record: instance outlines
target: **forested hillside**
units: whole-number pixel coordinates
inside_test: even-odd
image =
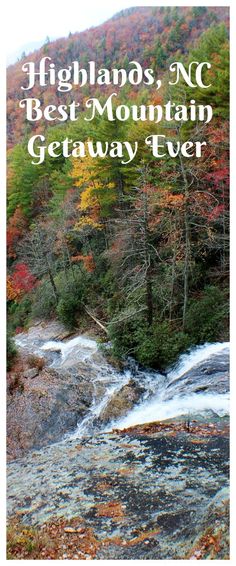
[[[57,317],[71,328],[86,328],[89,320],[98,320],[104,328],[104,338],[110,337],[114,356],[131,355],[141,363],[161,369],[174,361],[179,353],[193,344],[227,339],[228,321],[228,64],[229,57],[227,12],[225,8],[197,7],[189,8],[151,7],[127,9],[99,27],[52,42],[48,41],[42,48],[8,68],[8,261],[9,265],[8,288],[9,334],[13,334],[30,324],[33,319]],[[21,68],[25,61],[38,61],[44,56],[50,56],[59,69],[77,60],[85,67],[91,60],[109,69],[116,67],[128,68],[129,61],[136,60],[145,67],[151,67],[163,78],[162,90],[127,86],[119,91],[117,103],[134,104],[165,104],[170,97],[168,90],[167,69],[172,61],[209,61],[211,65],[211,88],[193,92],[197,103],[212,104],[214,115],[210,123],[163,121],[161,125],[146,121],[96,119],[89,123],[81,120],[48,126],[46,120],[29,124],[19,104],[20,99],[29,95],[21,89],[24,78]],[[63,139],[105,141],[120,140],[139,141],[139,149],[134,159],[127,165],[121,164],[122,158],[61,157],[53,158],[46,155],[45,161],[36,167],[26,151],[31,128],[35,134],[44,133],[47,142]],[[143,142],[144,138],[158,131],[174,142],[178,140],[206,140],[207,144],[202,159],[184,157],[155,159]],[[69,104],[75,97],[75,92],[58,92],[53,85],[44,90],[37,83],[29,96],[40,98],[42,104]],[[77,89],[76,96],[84,113],[84,102],[90,93],[100,98],[115,90],[113,85],[102,88],[85,86]],[[190,102],[193,96],[191,90],[178,85],[172,95],[177,104]],[[9,364],[15,354],[9,341]]]

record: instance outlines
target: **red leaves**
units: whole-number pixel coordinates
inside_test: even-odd
[[[208,217],[208,220],[211,221],[217,220],[221,214],[225,211],[225,206],[222,204],[215,206],[212,210]]]
[[[14,271],[12,275],[8,276],[7,283],[7,296],[8,300],[15,300],[17,303],[24,294],[28,293],[36,286],[37,280],[35,276],[31,274],[26,264],[22,262],[17,264]]]

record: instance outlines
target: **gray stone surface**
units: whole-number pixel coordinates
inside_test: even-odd
[[[37,368],[30,368],[26,370],[25,371],[23,375],[23,377],[27,379],[27,378],[31,378],[30,379],[37,377],[39,373],[39,369]]]
[[[196,550],[199,540],[207,533],[218,537],[219,547],[217,558],[224,558],[228,551],[228,444],[226,420],[215,419],[213,432],[205,436],[206,423],[199,421],[198,428],[190,433],[164,430],[158,433],[143,434],[101,434],[80,442],[75,439],[57,443],[41,450],[32,452],[27,456],[9,465],[8,480],[8,515],[20,512],[23,522],[31,525],[42,524],[53,517],[81,517],[84,523],[92,529],[99,540],[115,536],[130,542],[141,533],[148,533],[140,543],[124,547],[115,545],[101,546],[97,559],[182,559]],[[101,516],[99,506],[114,501],[120,503],[122,510],[121,517]]]

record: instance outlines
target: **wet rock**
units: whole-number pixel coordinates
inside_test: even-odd
[[[60,440],[64,434],[76,429],[77,424],[85,415],[93,399],[93,389],[92,384],[80,384],[79,387],[75,377],[69,373],[65,373],[61,374],[51,369],[45,369],[31,379],[26,379],[24,390],[20,395],[15,394],[9,395],[8,408],[8,454],[10,458],[19,457],[27,451],[33,448],[44,446],[49,443]],[[33,377],[33,371],[31,375],[27,371],[27,375]]]
[[[203,515],[203,519],[200,532],[195,539],[191,550],[186,557],[190,559],[198,559],[213,560],[211,559],[225,560],[229,559],[229,491],[226,487],[222,487],[210,501]]]
[[[99,419],[102,423],[106,423],[113,420],[123,416],[127,414],[130,409],[137,403],[143,394],[145,390],[136,383],[132,378],[128,383],[121,388],[116,394],[114,394],[104,409],[101,413]]]
[[[34,368],[30,368],[26,370],[25,371],[23,375],[24,378],[28,378],[32,379],[38,376],[39,372],[39,369],[35,367]]]
[[[88,408],[91,404],[92,399],[95,392],[94,389],[94,383],[92,382],[87,381],[83,381],[78,384],[77,389],[78,397],[83,405]]]
[[[167,385],[167,391],[169,390],[170,395],[174,395],[176,393],[186,395],[186,388],[189,393],[196,393],[209,392],[226,393],[229,389],[229,356],[223,351],[210,356],[212,357],[199,363],[176,379]]]
[[[75,432],[82,421],[86,418],[86,432],[94,431],[93,427],[97,416],[97,409],[106,397],[110,386],[112,390],[126,381],[126,376],[115,370],[108,363],[98,348],[96,341],[85,335],[81,336],[75,336],[67,342],[58,341],[58,337],[62,337],[62,326],[50,322],[47,327],[41,323],[16,337],[17,346],[23,358],[31,352],[43,355],[45,360],[45,368],[36,374],[34,367],[29,370],[21,371],[20,377],[26,376],[34,379],[24,379],[22,397],[18,402],[17,395],[20,389],[9,388],[8,405],[8,452],[10,459],[20,456],[30,449],[43,446],[54,441],[58,441],[67,433]],[[101,421],[95,425],[101,426]],[[93,410],[89,411],[92,404]],[[56,353],[60,350],[60,354]]]

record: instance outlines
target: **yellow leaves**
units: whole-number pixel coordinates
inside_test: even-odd
[[[72,166],[73,164],[71,175],[74,180],[74,185],[80,189],[80,201],[77,207],[78,211],[82,212],[83,216],[78,221],[75,226],[75,230],[80,231],[89,226],[89,227],[100,230],[104,227],[100,219],[107,207],[109,207],[116,198],[114,183],[104,183],[101,181],[96,179],[96,164],[97,160],[88,155],[81,159],[72,159]]]
[[[98,199],[94,194],[94,190],[98,190],[99,186],[96,187],[97,183],[92,183],[85,189],[84,190],[81,195],[81,200],[77,208],[83,211],[88,209],[89,208],[99,207],[99,204]]]
[[[14,286],[12,279],[9,275],[7,278],[7,300],[15,300],[19,299],[20,293],[16,289]]]
[[[114,201],[116,197],[113,191],[114,187],[114,183],[109,183],[103,186],[100,182],[95,181],[91,180],[87,185],[82,192],[80,202],[77,207],[79,210],[84,211],[90,209],[94,209],[96,208],[100,210],[102,206],[106,201],[110,203]]]
[[[84,216],[79,219],[79,221],[75,224],[74,228],[75,230],[80,231],[84,229],[86,227],[90,227],[98,230],[102,230],[103,226],[101,223],[94,221],[91,217],[87,216]]]
[[[89,182],[90,182],[94,175],[95,171],[95,166],[96,160],[89,155],[85,157],[80,159],[78,158],[72,158],[72,170],[71,175],[74,180],[75,178],[74,184],[75,186],[80,187],[85,184]]]

